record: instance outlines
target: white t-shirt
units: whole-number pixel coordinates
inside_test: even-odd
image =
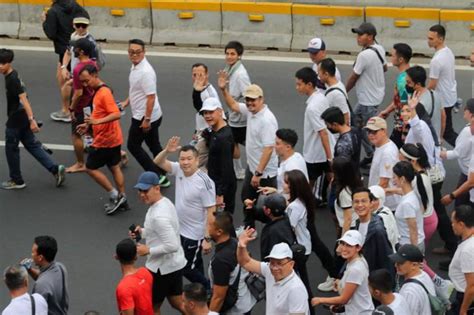
[[[344,219],[344,211],[351,211],[352,215],[351,227],[355,227],[358,216],[352,208],[352,193],[348,187],[344,187],[346,188],[342,189],[337,198],[334,202],[336,216],[340,227],[342,228],[343,227]],[[338,203],[339,200],[339,205]]]
[[[206,99],[211,97],[219,99],[218,93],[212,85],[213,84],[209,84],[202,92],[201,90],[200,96],[203,103]],[[195,114],[196,120],[196,125],[195,130],[200,131],[209,127],[205,120],[203,116],[199,112]],[[223,117],[225,120],[225,115],[223,111]]]
[[[243,102],[243,95],[246,89],[251,83],[248,73],[246,69],[243,64],[241,64],[229,78],[229,92],[234,99],[238,102]],[[245,127],[247,124],[247,117],[241,113],[238,113],[231,111],[229,115],[229,125],[232,127]]]
[[[382,103],[385,93],[385,86],[384,65],[386,65],[385,54],[384,48],[378,44],[371,45],[377,50],[384,61],[383,65],[376,52],[371,49],[364,49],[358,54],[353,70],[359,76],[355,86],[358,102],[358,104],[368,106],[376,106]]]
[[[324,121],[321,117],[321,115],[329,106],[328,102],[323,93],[317,90],[307,99],[306,103],[307,105],[304,116],[304,135],[303,154],[304,158],[307,163],[320,163],[328,161],[324,150],[319,132],[322,130],[326,130],[328,134],[331,151],[333,152],[334,143],[334,139],[331,132],[327,131],[326,125]]]
[[[407,303],[404,297],[398,293],[394,293],[395,297],[394,301],[386,306],[390,307],[393,311],[395,315],[406,315],[410,314],[410,311]]]
[[[395,164],[399,161],[399,154],[397,146],[390,140],[385,144],[376,148],[374,154],[370,170],[369,177],[369,182],[368,186],[379,185],[380,178],[389,178],[389,183],[388,187],[392,188],[395,187],[393,180],[393,173],[392,169]],[[393,211],[397,206],[400,199],[399,195],[394,194],[386,197],[384,205],[391,209]]]
[[[359,225],[358,230],[363,237],[365,243],[366,236],[368,231],[368,228],[370,221],[366,222],[360,222]]]
[[[278,129],[278,124],[276,118],[266,104],[264,108],[255,114],[250,113],[244,103],[239,103],[240,113],[245,116],[247,120],[246,139],[246,147],[247,163],[252,174],[255,172],[261,158],[263,150],[266,147],[275,145],[275,134]],[[263,178],[276,176],[278,171],[278,158],[274,151],[273,152],[270,159],[263,173]]]
[[[455,77],[455,58],[453,52],[447,47],[445,47],[437,51],[436,51],[430,63],[430,68],[429,79],[438,79],[438,82],[435,90],[438,92],[441,98],[441,102],[442,106],[446,107],[450,107],[454,105],[457,100],[457,85]]]
[[[467,173],[468,177],[470,173],[474,173],[474,150],[472,150],[471,157],[469,165],[468,174]],[[469,192],[470,196],[470,201],[474,203],[474,188],[471,188]]]
[[[474,237],[473,235],[459,244],[451,262],[449,268],[449,277],[453,283],[457,292],[465,292],[466,284],[465,273],[474,273]]]
[[[346,283],[350,283],[358,285],[351,298],[347,304],[345,304],[345,310],[346,314],[371,314],[374,309],[374,306],[372,302],[372,298],[369,291],[368,280],[369,272],[368,265],[364,258],[357,258],[347,264],[347,268],[339,284],[339,294],[343,292]]]
[[[171,162],[172,170],[170,174],[176,176],[175,204],[178,217],[181,235],[189,239],[196,240],[200,240],[204,238],[205,229],[207,222],[207,208],[216,205],[216,197],[215,184],[206,173],[199,169],[192,176],[186,177],[177,162]]]
[[[431,309],[428,296],[423,288],[418,283],[404,283],[401,288],[399,293],[404,297],[410,310],[410,314],[431,314]],[[434,284],[429,275],[422,271],[420,275],[413,277],[415,279],[423,283],[425,287],[431,295],[436,295]]]
[[[261,275],[265,278],[266,288],[266,315],[287,315],[292,313],[309,315],[309,311],[308,296],[306,288],[301,280],[294,271],[287,277],[277,282],[271,273],[268,263],[261,262]]]
[[[433,212],[433,205],[434,201],[433,196],[433,192],[430,178],[426,173],[422,173],[421,175],[423,182],[424,187],[427,195],[427,204],[426,208],[423,213],[423,217],[426,218],[431,216]],[[422,211],[423,211],[421,195],[420,195],[417,184],[417,177],[415,177],[412,182],[412,187],[419,201]]]
[[[408,225],[405,219],[414,218],[416,219],[418,238],[418,244],[422,243],[425,237],[424,233],[423,222],[423,214],[421,208],[420,202],[414,191],[412,191],[407,194],[402,196],[400,202],[395,211],[395,216],[397,223],[398,230],[400,234],[400,238],[399,243],[402,245],[406,244],[410,244],[410,234]]]
[[[308,229],[307,228],[307,210],[304,204],[298,199],[296,199],[288,205],[286,210],[290,223],[290,224],[293,229],[296,236],[297,242],[305,247],[306,251],[305,252],[306,255],[310,255],[312,248],[311,237]]]
[[[2,315],[12,315],[31,314],[32,309],[30,297],[28,293],[22,295],[12,299],[8,306],[3,310]],[[36,293],[32,295],[34,299],[35,303],[36,310],[35,315],[48,315],[48,306],[46,300],[39,294]]]
[[[433,92],[434,106],[434,111],[433,107],[431,95],[430,91],[426,90],[420,97],[419,101],[423,106],[428,114],[430,114],[433,109],[433,114],[431,118],[431,123],[436,132],[438,138],[440,138],[441,128],[441,110],[444,110],[441,105],[439,93],[435,91]]]
[[[309,181],[308,176],[307,167],[303,157],[300,153],[294,151],[294,154],[290,157],[284,161],[281,161],[278,168],[277,183],[277,188],[279,193],[283,193],[284,176],[285,172],[293,170],[300,170],[305,176]]]
[[[341,81],[338,81],[335,85],[331,86],[328,86],[327,90],[325,92],[326,99],[327,99],[330,107],[338,107],[342,112],[344,114],[348,113],[350,119],[350,110],[347,101],[348,98],[345,86],[344,85]],[[341,89],[343,92],[340,91],[334,88],[336,88]],[[328,93],[327,92],[331,89],[335,89]]]
[[[458,164],[461,171],[464,175],[468,175],[470,161],[471,159],[473,138],[470,129],[470,125],[464,127],[456,139],[455,148],[446,152],[448,160],[454,159],[458,159]]]
[[[151,123],[162,117],[162,111],[158,99],[156,84],[157,81],[155,71],[145,57],[138,65],[132,65],[129,77],[129,95],[130,105],[132,113],[132,117],[137,120],[141,120],[145,116],[147,97],[149,95],[155,95],[155,101],[151,117]]]

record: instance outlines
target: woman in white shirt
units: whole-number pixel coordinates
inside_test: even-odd
[[[343,237],[338,240],[338,251],[347,262],[347,266],[343,276],[337,285],[339,296],[333,297],[314,297],[312,300],[312,306],[323,304],[331,305],[331,310],[334,312],[343,305],[345,309],[345,314],[372,314],[374,307],[368,285],[368,279],[369,273],[368,264],[361,254],[362,246],[364,241],[362,235],[356,230],[350,230],[345,233]]]

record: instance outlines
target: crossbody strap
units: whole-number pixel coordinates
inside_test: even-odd
[[[428,296],[432,296],[431,295],[425,286],[422,282],[416,279],[408,279],[404,281],[404,284],[409,283],[415,283],[421,286],[424,290]]]
[[[325,91],[325,96],[326,96],[333,91],[339,91],[345,97],[347,105],[351,114],[353,112],[352,109],[351,105],[346,95],[342,89],[338,87],[331,87]]]
[[[31,303],[31,305],[32,315],[35,315],[36,313],[36,308],[35,301],[34,297],[30,294],[29,295]]]

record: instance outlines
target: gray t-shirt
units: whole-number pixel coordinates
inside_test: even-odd
[[[33,293],[38,293],[45,299],[48,305],[48,315],[68,315],[69,301],[67,285],[67,271],[63,264],[58,262],[53,262],[48,266],[40,269],[40,273],[33,287]]]
[[[440,138],[441,126],[441,110],[442,110],[439,93],[433,91],[434,106],[434,110],[433,107],[433,103],[430,91],[427,90],[420,96],[419,103],[423,105],[428,116],[433,110],[433,115],[431,117],[431,123],[439,139]]]

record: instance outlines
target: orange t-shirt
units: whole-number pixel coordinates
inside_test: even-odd
[[[134,309],[134,314],[139,315],[153,315],[152,296],[152,288],[153,278],[149,271],[145,268],[141,266],[136,273],[126,276],[122,279],[116,289],[116,297],[119,311]]]
[[[99,148],[111,148],[116,147],[122,144],[123,140],[120,124],[120,120],[115,120],[107,123],[92,125],[93,135],[93,140],[92,147]],[[108,87],[102,87],[97,90],[93,99],[93,108],[91,116],[92,119],[101,119],[113,113],[120,113],[119,109],[116,104],[115,100],[111,91]]]

